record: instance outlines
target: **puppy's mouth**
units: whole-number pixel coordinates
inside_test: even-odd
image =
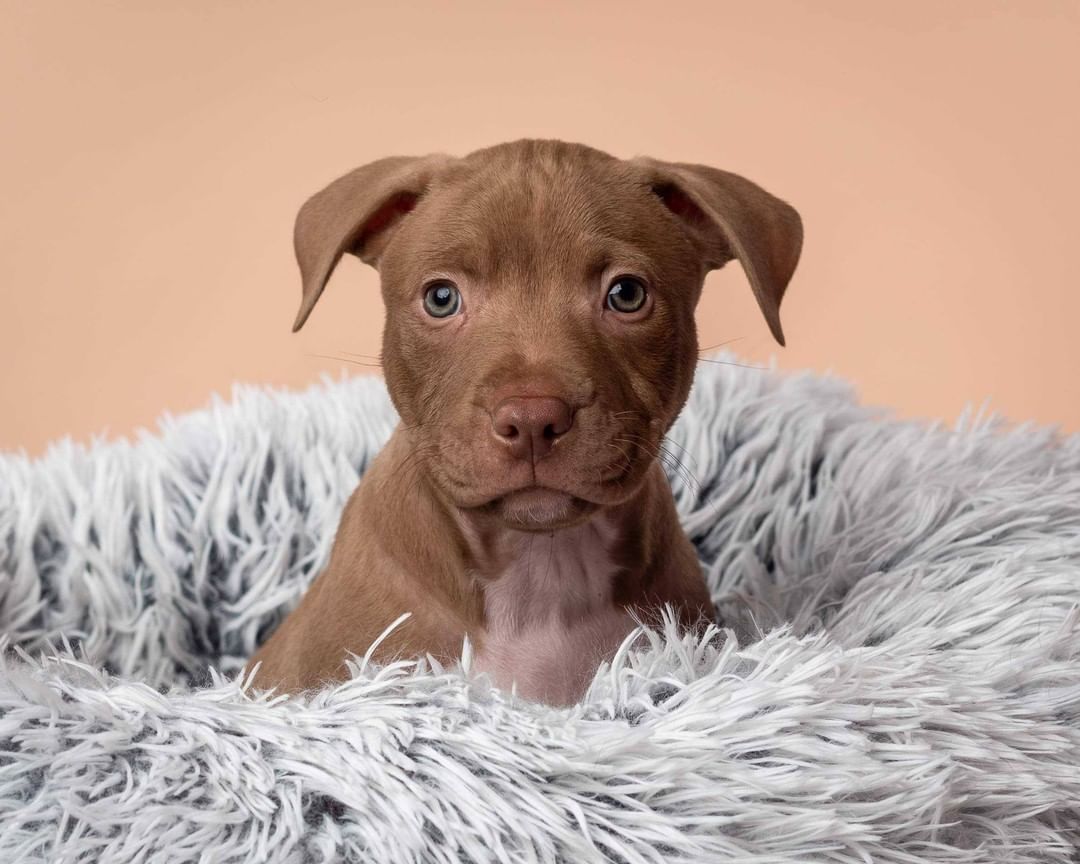
[[[485,509],[497,516],[508,526],[525,531],[550,531],[572,526],[585,520],[597,510],[599,505],[565,491],[539,485],[532,485],[507,492],[485,505]]]
[[[621,442],[621,436],[611,433],[617,441],[577,442],[569,448],[562,444],[540,460],[509,459],[502,448],[470,445],[467,436],[440,439],[436,457],[425,460],[437,485],[445,492],[448,502],[459,508],[494,520],[506,527],[518,530],[546,532],[581,524],[601,510],[622,504],[638,489],[651,462],[650,447]]]

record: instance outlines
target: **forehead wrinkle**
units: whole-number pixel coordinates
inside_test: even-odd
[[[531,195],[519,185],[505,179],[484,184],[473,182],[460,189],[440,221],[439,232],[449,242],[431,244],[427,252],[433,259],[466,265],[478,276],[492,279],[509,272],[520,276],[521,265],[529,266],[536,255],[535,242],[535,209]]]
[[[655,279],[656,267],[650,256],[638,247],[614,238],[605,238],[590,258],[590,272],[598,274],[609,266],[614,266],[620,270],[630,271],[628,275],[641,275],[651,282]]]
[[[472,279],[482,278],[485,271],[483,259],[476,246],[466,243],[457,243],[448,246],[432,244],[420,248],[417,252],[417,259],[425,271],[440,271],[450,273],[462,273]]]
[[[548,280],[577,283],[588,283],[599,277],[609,265],[642,276],[651,281],[655,278],[655,265],[643,250],[606,232],[589,232],[567,228],[559,232],[551,225],[534,226],[518,224],[504,227],[496,237],[486,237],[477,245],[467,242],[459,242],[446,246],[432,245],[423,251],[425,267],[450,271],[463,271],[471,278],[490,282],[537,283]]]
[[[422,233],[415,241],[412,252],[416,265],[428,269],[466,272],[472,279],[486,271],[485,262],[491,256],[491,238],[481,220],[477,219],[473,207],[460,207],[456,201],[443,201],[439,210],[429,213],[423,225]]]
[[[635,220],[612,200],[616,191],[610,178],[576,166],[538,161],[505,167],[499,172],[484,170],[461,178],[442,197],[427,240],[418,247],[428,266],[467,271],[471,277],[496,282],[507,281],[532,283],[548,279],[592,280],[606,264],[619,262],[651,279],[649,254],[627,238]]]

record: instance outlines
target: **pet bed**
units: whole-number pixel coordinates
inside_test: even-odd
[[[697,548],[725,627],[698,638],[661,628],[599,672],[581,706],[557,710],[516,700],[455,669],[407,662],[380,668],[356,658],[351,681],[304,698],[255,698],[237,677],[243,663],[327,561],[340,509],[396,420],[378,378],[329,379],[301,394],[238,386],[229,402],[162,422],[135,442],[56,443],[41,459],[0,456],[0,630],[6,643],[0,678],[0,861],[401,861],[1077,862],[1080,856],[1080,437],[970,414],[951,427],[903,421],[857,405],[848,386],[831,378],[738,367],[725,359],[701,364],[689,404],[669,437],[667,466],[681,519]]]

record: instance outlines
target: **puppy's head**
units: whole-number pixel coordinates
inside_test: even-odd
[[[379,269],[387,313],[382,354],[388,388],[416,450],[416,459],[446,498],[459,506],[523,530],[552,530],[577,522],[634,494],[689,393],[697,357],[694,311],[707,272],[739,258],[773,335],[783,344],[778,308],[800,254],[801,220],[792,208],[744,178],[709,167],[648,159],[620,160],[588,147],[556,141],[523,140],[481,150],[459,159],[441,155],[387,158],[364,166],[330,184],[306,203],[296,219],[295,245],[303,280],[303,301],[293,329],[303,326],[342,254],[352,253]]]

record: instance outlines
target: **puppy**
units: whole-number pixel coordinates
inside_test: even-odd
[[[681,527],[658,455],[662,440],[688,397],[698,353],[694,313],[706,273],[738,258],[774,337],[784,344],[778,309],[801,252],[802,226],[797,211],[744,178],[711,167],[639,158],[623,161],[589,147],[552,140],[518,140],[455,158],[442,155],[382,158],[340,178],[306,202],[295,221],[295,244],[304,293],[293,330],[304,325],[341,256],[349,252],[379,269],[386,314],[382,356],[386,382],[401,422],[346,505],[327,568],[256,656],[255,687],[299,691],[346,677],[347,652],[362,654],[401,615],[411,614],[377,646],[375,660],[430,655],[446,663],[458,659],[466,634],[474,647],[474,668],[526,698],[560,706],[578,701],[597,669],[636,625],[632,616],[651,618],[668,603],[687,629],[714,618],[714,609],[694,550]]]

